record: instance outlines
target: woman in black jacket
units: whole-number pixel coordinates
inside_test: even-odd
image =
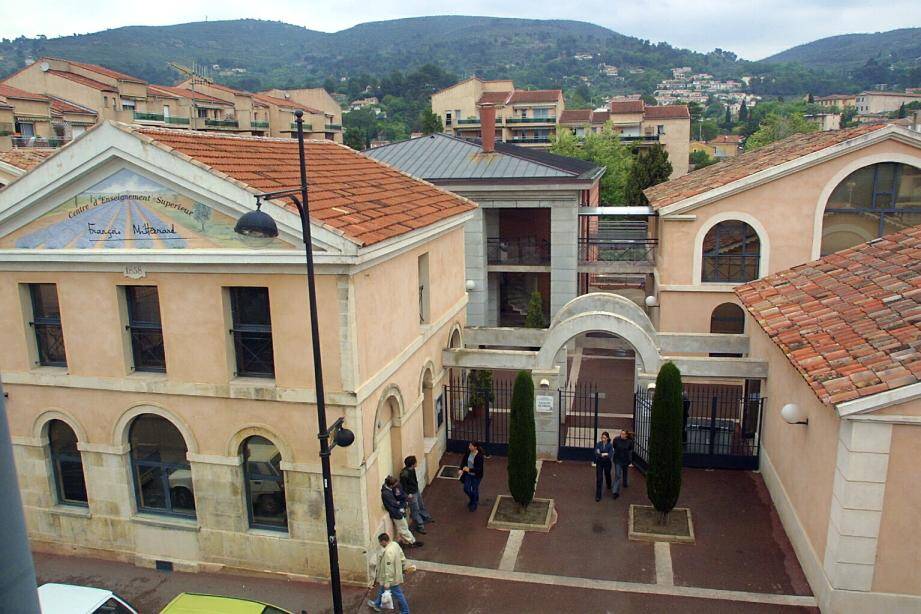
[[[619,497],[621,486],[628,487],[628,469],[632,462],[634,442],[629,433],[625,430],[621,430],[620,434],[613,441],[615,474],[613,488],[613,494],[614,498]]]
[[[470,442],[468,446],[468,450],[461,462],[461,479],[464,491],[469,500],[468,509],[472,512],[476,510],[479,502],[479,486],[484,474],[484,455],[477,442]]]
[[[607,490],[611,490],[612,485],[611,474],[613,455],[613,449],[608,431],[602,432],[600,441],[596,443],[594,450],[594,461],[596,469],[596,502],[601,501],[603,478]]]

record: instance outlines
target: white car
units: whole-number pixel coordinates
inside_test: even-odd
[[[137,610],[110,590],[80,586],[52,583],[47,583],[38,588],[38,595],[42,614],[138,614]]]

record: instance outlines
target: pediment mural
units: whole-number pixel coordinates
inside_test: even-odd
[[[242,248],[285,249],[293,246],[279,239],[255,242],[234,232],[235,219],[172,189],[128,169],[121,169],[0,240],[0,247],[31,249],[172,249]]]

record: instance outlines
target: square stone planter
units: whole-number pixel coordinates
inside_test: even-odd
[[[548,532],[555,523],[557,515],[554,508],[553,499],[546,499],[534,498],[523,515],[519,513],[519,506],[510,495],[498,495],[486,527],[493,529],[508,530],[519,530],[543,532]]]
[[[669,513],[667,524],[663,526],[658,524],[659,513],[651,506],[631,504],[629,516],[628,538],[638,541],[684,543],[695,543],[695,539],[691,513],[688,508],[675,508]]]

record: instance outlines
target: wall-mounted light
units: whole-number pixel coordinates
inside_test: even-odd
[[[476,288],[476,284],[475,280],[467,279],[465,285],[467,291],[471,291],[475,289]]]
[[[644,303],[648,307],[653,307],[658,306],[658,301],[656,295],[649,295],[645,297]]]
[[[539,385],[540,389],[549,389],[550,385],[550,383],[548,379],[541,379]]]
[[[780,414],[784,421],[790,424],[808,424],[808,417],[806,413],[799,405],[792,403],[788,403],[782,407]]]

